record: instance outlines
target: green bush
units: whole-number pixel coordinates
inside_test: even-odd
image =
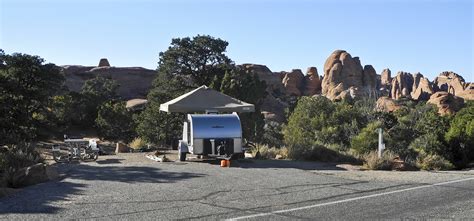
[[[428,154],[436,154],[442,156],[447,159],[452,159],[452,154],[448,148],[439,138],[436,134],[432,133],[428,133],[418,137],[412,142],[410,143],[409,148],[415,150],[419,155]]]
[[[381,123],[377,121],[369,123],[364,129],[362,129],[361,131],[358,135],[352,138],[351,143],[351,149],[355,150],[358,153],[362,154],[367,153],[371,151],[377,150],[378,144],[378,129],[382,127]]]
[[[123,141],[128,142],[132,140],[136,136],[135,129],[135,124],[132,115],[132,113],[127,110],[125,106],[125,102],[120,102],[114,103],[110,101],[100,106],[97,118],[95,121],[99,136],[106,139],[116,141]]]
[[[371,170],[391,170],[393,166],[394,160],[396,156],[396,155],[389,151],[385,151],[382,155],[382,159],[378,157],[378,153],[375,151],[371,151],[371,152],[365,155],[364,156],[364,168]]]
[[[355,156],[347,152],[343,152],[327,148],[325,146],[316,144],[309,146],[301,146],[297,145],[297,146],[288,147],[288,156],[290,159],[301,160],[317,161],[328,162],[338,162],[355,163],[359,163],[359,159]]]
[[[418,168],[425,170],[449,170],[454,168],[454,165],[447,160],[441,156],[434,154],[431,154],[427,155],[423,155],[419,156],[416,163]]]
[[[6,54],[0,48],[0,146],[14,144],[25,141],[31,141],[37,138],[45,124],[49,124],[45,117],[48,112],[48,105],[51,101],[51,97],[55,95],[59,92],[64,81],[64,76],[61,72],[59,67],[53,64],[45,64],[43,59],[39,57],[20,53]]]
[[[43,159],[32,144],[28,143],[21,143],[23,144],[14,145],[10,146],[6,152],[0,153],[0,172],[2,172],[2,184],[12,188],[13,184],[12,180],[13,178],[13,174],[20,169],[26,167],[31,166],[35,164],[43,162]]]
[[[265,124],[262,139],[262,143],[275,147],[279,147],[283,146],[283,142],[282,125],[278,123],[273,121],[270,121]]]
[[[445,135],[445,139],[451,148],[451,151],[453,155],[453,162],[459,167],[464,167],[471,162],[474,162],[474,102],[469,102],[466,107],[460,110],[455,116],[452,121],[449,129]]]

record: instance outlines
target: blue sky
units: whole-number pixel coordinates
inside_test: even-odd
[[[1,0],[0,47],[8,53],[18,52],[40,55],[48,61],[60,65],[72,64],[97,65],[100,58],[107,57],[113,66],[139,66],[156,69],[159,52],[166,50],[172,38],[206,34],[224,39],[230,43],[226,54],[238,64],[243,63],[265,64],[273,71],[286,71],[297,68],[305,70],[310,66],[316,66],[321,75],[325,59],[336,49],[345,49],[353,56],[359,56],[363,65],[372,64],[379,74],[385,68],[390,68],[393,76],[397,71],[420,72],[432,79],[442,71],[451,70],[463,75],[467,81],[474,81],[473,1],[469,0],[359,0],[314,1],[304,0],[208,0],[200,1],[102,0]]]

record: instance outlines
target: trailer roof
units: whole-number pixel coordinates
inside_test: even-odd
[[[193,113],[198,112],[254,112],[255,108],[253,104],[250,104],[224,94],[220,92],[207,87],[204,85],[192,91],[182,95],[172,100],[167,102],[160,105],[160,110],[167,112]]]

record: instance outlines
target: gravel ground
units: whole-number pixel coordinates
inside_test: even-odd
[[[56,165],[63,178],[59,180],[28,187],[17,193],[0,199],[0,218],[12,220],[23,219],[138,219],[142,220],[171,219],[192,219],[217,220],[233,218],[264,219],[348,219],[353,220],[414,218],[474,218],[474,171],[429,172],[355,171],[347,171],[340,165],[323,163],[282,161],[263,161],[246,160],[238,162],[233,161],[231,168],[221,168],[213,161],[204,161],[159,163],[146,158],[144,153],[101,156],[97,162],[64,164]]]

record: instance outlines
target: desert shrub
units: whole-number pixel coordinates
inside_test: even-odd
[[[12,182],[14,173],[20,169],[26,167],[31,166],[38,163],[43,162],[43,160],[39,153],[36,151],[34,145],[27,143],[21,143],[23,144],[14,145],[10,146],[6,152],[0,153],[0,171],[3,175],[2,176],[1,185],[12,186]]]
[[[361,154],[376,150],[378,146],[378,128],[379,128],[383,127],[381,123],[377,121],[369,123],[364,129],[362,129],[361,131],[358,135],[352,138],[351,143],[351,149],[355,150],[357,153],[361,153]]]
[[[371,152],[365,155],[364,156],[364,168],[371,170],[391,170],[394,162],[394,158],[397,156],[395,154],[389,151],[386,151],[383,153],[381,158],[378,157],[378,153],[375,151],[371,151]]]
[[[453,156],[453,161],[457,167],[464,167],[470,162],[474,162],[474,102],[468,102],[466,107],[460,110],[454,117],[451,122],[450,128],[447,131],[445,135],[445,139],[448,144],[451,148]]]
[[[258,144],[252,149],[252,153],[254,157],[262,159],[275,159],[277,155],[279,155],[283,158],[281,159],[287,159],[288,157],[288,148],[284,147],[279,148],[273,147],[270,148],[268,145],[264,144],[265,145]],[[257,153],[258,151],[258,155],[257,157]]]
[[[446,158],[450,157],[446,150],[443,138],[444,133],[449,129],[449,117],[444,117],[439,115],[435,106],[421,102],[415,105],[409,101],[404,108],[395,112],[397,119],[397,124],[388,130],[387,148],[400,156],[404,160],[417,157],[420,151],[428,152],[433,152],[441,155]]]
[[[280,123],[272,121],[268,121],[270,122],[266,122],[265,127],[264,125],[263,130],[264,130],[261,142],[270,146],[277,147],[279,147],[283,146],[283,141],[282,126]]]
[[[132,138],[136,136],[135,127],[135,123],[132,116],[132,113],[126,109],[126,105],[125,102],[116,102],[116,103],[109,101],[100,106],[97,117],[95,121],[99,136],[103,138],[115,141],[123,140],[121,141],[129,142]]]
[[[418,168],[425,170],[446,170],[453,169],[454,165],[447,160],[441,156],[434,154],[429,154],[427,155],[422,155],[417,158],[417,162],[416,164]]]
[[[309,147],[315,144],[321,145],[326,147],[331,146],[337,146],[336,150],[346,152],[350,147],[352,138],[359,134],[367,124],[375,119],[373,109],[373,102],[369,100],[360,100],[353,103],[344,101],[338,102],[333,102],[322,96],[317,97],[303,97],[299,100],[297,105],[288,120],[288,124],[284,127],[283,132],[285,144],[294,150],[303,147]]]
[[[346,162],[357,163],[360,161],[356,157],[352,155],[348,152],[343,152],[327,148],[324,146],[319,144],[315,144],[310,146],[293,146],[288,148],[288,156],[290,159],[301,160],[317,161],[328,162]]]
[[[417,155],[430,154],[434,154],[442,156],[446,159],[452,159],[452,154],[448,148],[448,146],[443,143],[436,134],[432,133],[428,133],[418,137],[412,142],[410,143],[409,148],[414,150],[419,154]]]
[[[0,145],[10,145],[25,141],[31,141],[37,138],[42,129],[46,123],[50,124],[45,117],[48,112],[48,105],[51,101],[51,97],[55,95],[59,92],[64,81],[64,76],[61,72],[59,67],[53,64],[46,64],[42,57],[19,53],[7,54],[0,48],[0,134]]]
[[[297,105],[288,120],[288,124],[283,128],[284,139],[285,143],[293,149],[297,149],[302,146],[306,146],[312,144],[316,140],[326,141],[325,137],[322,133],[323,128],[329,125],[328,118],[329,120],[331,113],[335,112],[335,105],[327,98],[321,96],[319,97],[303,97],[299,100]]]
[[[34,145],[27,143],[21,143],[23,144],[14,145],[10,146],[6,152],[2,153],[2,160],[2,164],[0,165],[2,169],[13,168],[17,169],[25,167],[30,166],[43,161],[40,155],[35,149]]]
[[[136,150],[143,148],[147,146],[147,144],[144,139],[143,139],[139,137],[138,137],[133,140],[133,141],[129,143],[129,147]]]

